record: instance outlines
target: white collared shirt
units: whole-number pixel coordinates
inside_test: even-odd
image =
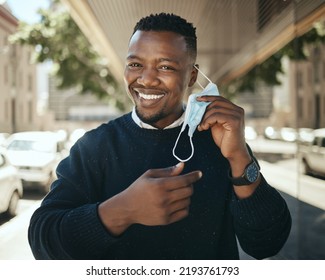
[[[135,107],[133,107],[132,114],[132,118],[136,124],[142,128],[149,129],[157,129],[157,128],[152,126],[149,124],[145,123],[142,121],[140,119],[137,114],[135,110]],[[185,115],[185,111],[184,111],[180,118],[176,120],[171,124],[167,126],[164,128],[162,129],[168,129],[177,127],[181,125],[184,121]]]

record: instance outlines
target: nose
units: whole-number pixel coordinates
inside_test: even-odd
[[[145,86],[145,87],[156,86],[159,84],[158,74],[156,69],[146,68],[144,68],[137,79],[138,84]]]

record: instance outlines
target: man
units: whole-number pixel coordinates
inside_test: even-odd
[[[281,249],[287,238],[291,227],[291,218],[285,202],[276,190],[270,186],[256,168],[257,164],[245,142],[244,135],[244,110],[221,96],[205,96],[198,98],[198,102],[211,102],[193,138],[195,150],[194,156],[187,163],[179,163],[173,156],[172,151],[184,118],[183,100],[189,88],[193,86],[197,79],[196,56],[196,38],[194,26],[176,15],[163,13],[143,18],[138,22],[130,39],[125,68],[125,81],[128,93],[134,102],[134,111],[125,115],[85,134],[72,148],[69,156],[61,162],[57,169],[58,178],[53,184],[50,192],[32,217],[29,229],[29,241],[35,258],[40,259],[239,259],[236,236],[242,247],[248,254],[260,259],[274,255]],[[182,137],[179,142],[178,153],[185,155],[188,151],[187,139]],[[241,178],[252,166],[256,172],[251,180]]]

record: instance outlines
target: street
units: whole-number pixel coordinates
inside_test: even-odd
[[[325,259],[325,179],[298,174],[299,166],[297,159],[289,155],[281,156],[285,158],[271,162],[260,159],[261,171],[270,184],[278,189],[286,200],[292,215],[293,221],[292,231],[286,244],[279,254],[271,259]],[[20,202],[19,213],[16,217],[8,221],[4,220],[0,218],[0,259],[5,260],[18,260],[33,259],[27,240],[27,230],[30,217],[33,212],[38,206],[43,196],[35,192],[26,192],[23,198]],[[242,259],[251,259],[242,252],[241,252]],[[291,150],[287,148],[283,149],[287,151]],[[254,145],[250,144],[254,149]],[[265,158],[264,154],[261,158]]]
[[[325,178],[308,176],[301,173],[301,162],[297,159],[296,154],[297,147],[295,143],[279,141],[271,141],[259,138],[249,143],[258,159],[261,166],[261,171],[269,183],[271,185],[278,189],[286,201],[292,216],[292,228],[288,240],[280,252],[271,259],[312,260],[325,260]]]
[[[288,239],[282,250],[275,256],[270,259],[309,260],[325,260],[325,181],[323,178],[317,178],[300,174],[296,171],[300,168],[297,159],[287,159],[275,163],[271,163],[260,160],[261,169],[269,184],[277,188],[286,201],[292,217],[292,228]]]
[[[41,201],[42,195],[35,192],[25,192],[23,199],[20,200],[18,210],[18,215],[10,220],[9,221],[4,217],[0,215],[0,260],[18,260],[33,259],[33,256],[28,244],[27,235],[27,231],[29,220],[33,212],[37,208]]]

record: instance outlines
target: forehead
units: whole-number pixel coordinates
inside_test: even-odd
[[[188,56],[187,48],[185,40],[183,36],[173,32],[163,31],[136,31],[131,38],[129,43],[128,54],[129,56],[134,54],[134,55],[145,52],[146,56],[157,54],[155,55],[164,55],[168,57],[177,57]]]

